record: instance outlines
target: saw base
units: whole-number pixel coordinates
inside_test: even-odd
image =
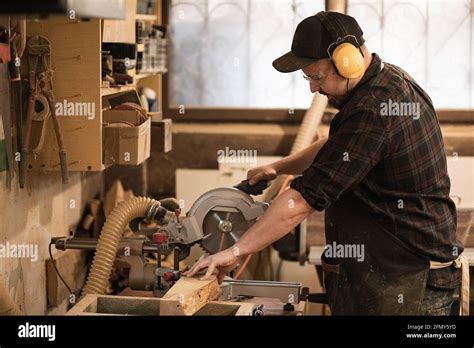
[[[151,297],[114,296],[110,295],[94,295],[90,294],[86,296],[80,301],[70,310],[65,314],[71,316],[119,316],[126,315],[149,316],[160,316],[160,306],[162,299],[154,297],[152,292],[149,292]],[[252,303],[237,303],[217,301],[213,301],[207,304],[194,314],[196,316],[208,315],[229,316],[250,316],[255,305]]]

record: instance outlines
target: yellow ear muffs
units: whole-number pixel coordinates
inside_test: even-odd
[[[364,71],[364,58],[362,54],[358,48],[352,44],[347,42],[341,44],[337,46],[332,55],[332,59],[335,65],[338,72],[342,77],[350,79],[359,77],[363,75]]]

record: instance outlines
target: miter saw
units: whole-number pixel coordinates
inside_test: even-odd
[[[197,244],[209,254],[215,254],[232,246],[264,213],[269,204],[254,200],[250,195],[260,195],[268,186],[268,181],[261,181],[254,185],[250,185],[247,180],[233,187],[226,187],[210,190],[199,197],[185,216],[181,217],[179,206],[175,204],[158,204],[150,208],[143,220],[144,224],[139,223],[134,237],[121,239],[116,258],[129,264],[129,285],[132,290],[154,290],[156,296],[162,296],[180,277],[179,262],[187,257],[192,246]],[[288,297],[298,303],[302,292],[300,283],[267,282],[263,281],[243,281],[229,280],[223,284],[223,298],[228,301],[238,296],[255,296],[262,293],[271,294],[288,304]],[[58,250],[75,249],[96,250],[97,238],[54,238],[53,242]],[[161,255],[174,253],[173,269],[161,267]],[[151,253],[156,254],[156,264],[145,257]],[[156,226],[151,228],[143,228],[142,225],[148,225],[152,221],[156,222]]]
[[[179,262],[187,257],[192,246],[198,243],[208,254],[215,254],[232,246],[257,220],[264,213],[269,203],[255,201],[251,196],[261,194],[268,185],[268,181],[261,181],[254,186],[245,181],[234,187],[226,187],[214,189],[203,194],[194,203],[186,215],[181,218],[181,212],[177,203],[165,202],[151,206],[144,218],[136,224],[136,228],[134,236],[130,238],[121,238],[116,256],[130,265],[130,288],[135,289],[150,290],[154,288],[161,288],[162,278],[169,283],[175,281],[180,277]],[[69,237],[71,238],[53,238],[52,242],[58,250],[75,249],[96,250],[97,239]],[[162,254],[174,253],[174,262],[173,269],[162,268],[160,264]],[[150,253],[157,253],[157,264],[149,262],[145,256]]]
[[[232,188],[228,187],[214,189],[205,193],[196,200],[184,218],[166,219],[165,224],[159,230],[168,235],[168,242],[186,245],[197,243],[209,254],[215,254],[232,246],[256,221],[264,213],[269,203],[257,202],[250,195],[260,194],[268,185],[268,181],[262,181],[255,185],[250,185],[246,181]]]

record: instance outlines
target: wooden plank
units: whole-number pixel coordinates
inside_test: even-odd
[[[137,86],[137,90],[143,87],[147,87],[152,89],[156,92],[157,104],[157,111],[162,113],[163,109],[163,97],[162,88],[163,74],[157,73],[159,74],[140,74],[134,77],[134,81]],[[151,15],[141,15],[137,14],[136,17],[138,19],[143,18],[147,19],[154,18],[154,20],[145,22],[148,29],[152,24],[162,24],[161,5],[161,0],[156,1],[152,2],[153,6],[152,13]]]
[[[58,121],[60,125],[67,154],[67,159],[69,170],[74,171],[102,171],[102,131],[100,87],[101,83],[101,59],[100,20],[94,19],[87,21],[72,21],[66,17],[56,17],[47,20],[37,21],[31,21],[27,23],[27,36],[44,35],[50,40],[52,48],[51,64],[54,71],[53,78],[55,99],[56,103],[92,103],[94,113],[93,117],[88,115],[78,115],[58,116]],[[43,151],[35,158],[29,155],[26,160],[31,169],[60,170],[57,145],[51,121],[49,119]],[[34,122],[32,132],[33,140],[38,138],[40,127],[39,122]],[[24,79],[27,74],[27,53],[25,52],[22,61],[22,73]]]
[[[102,87],[100,92],[102,96],[106,96],[119,93],[131,91],[136,89],[136,86],[132,84],[128,84],[130,85],[124,85],[112,87]]]
[[[125,189],[133,191],[134,194],[138,196],[146,196],[148,187],[148,168],[147,161],[145,161],[139,165],[133,166],[114,166],[106,171],[104,173],[103,177],[104,183],[104,187],[106,192],[111,188],[113,184],[116,180],[120,180],[120,181]]]
[[[104,201],[103,205],[104,215],[107,219],[107,217],[111,212],[120,202],[124,201],[125,193],[125,191],[122,185],[120,180],[116,180],[112,185],[110,189],[106,192]]]
[[[85,282],[88,270],[86,260],[86,254],[84,251],[72,250],[65,250],[67,251],[57,253],[53,256],[56,262],[56,266],[59,272],[72,291],[75,292],[81,289]],[[60,305],[64,300],[69,299],[69,292],[60,279],[54,267],[51,258],[46,261],[47,289],[47,293],[48,305],[55,307]]]
[[[103,42],[133,43],[135,43],[135,27],[136,5],[136,0],[126,0],[125,3],[126,8],[125,11],[125,20],[113,20],[105,19],[103,22]]]
[[[160,304],[160,315],[192,315],[201,309],[205,305],[218,297],[219,291],[219,285],[216,276],[211,276],[210,279],[203,281],[198,278],[188,277],[183,277],[178,280],[163,297]]]
[[[149,74],[145,73],[143,74],[138,74],[134,76],[134,81],[136,81],[150,77],[156,74]]]
[[[162,22],[162,0],[158,0],[154,3],[153,12],[157,17],[157,21],[160,25]]]
[[[88,294],[82,299],[72,308],[65,314],[68,315],[92,315],[92,313],[96,313],[97,311],[97,305],[98,295],[94,294]]]
[[[154,122],[158,122],[163,120],[163,113],[159,111],[155,111],[157,112],[148,112],[148,116],[150,117],[152,122],[152,127]]]
[[[136,14],[136,20],[145,21],[149,21],[154,22],[158,19],[156,15],[144,14]]]

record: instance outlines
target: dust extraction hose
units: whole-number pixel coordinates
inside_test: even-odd
[[[302,150],[308,147],[313,142],[315,137],[317,133],[317,129],[320,123],[327,105],[328,100],[326,96],[322,95],[317,91],[314,96],[310,107],[305,114],[302,122],[300,126],[295,140],[291,150],[290,154],[293,154]]]
[[[300,151],[306,148],[312,144],[317,133],[317,129],[320,124],[326,108],[328,100],[326,96],[322,95],[317,91],[314,95],[310,108],[306,112],[299,128],[291,150],[290,155]],[[283,175],[276,178],[265,192],[263,200],[268,202],[275,198],[283,187],[283,189],[285,188],[292,177]]]
[[[112,211],[109,215],[102,229],[97,245],[95,254],[89,274],[84,288],[81,295],[81,298],[88,294],[104,294],[106,290],[112,270],[113,264],[118,250],[118,246],[124,230],[130,221],[136,218],[145,216],[149,209],[160,204],[159,202],[151,198],[143,197],[134,197],[130,199],[122,202],[116,207]]]
[[[22,313],[18,307],[13,301],[6,287],[2,281],[0,281],[0,316],[22,315]]]

